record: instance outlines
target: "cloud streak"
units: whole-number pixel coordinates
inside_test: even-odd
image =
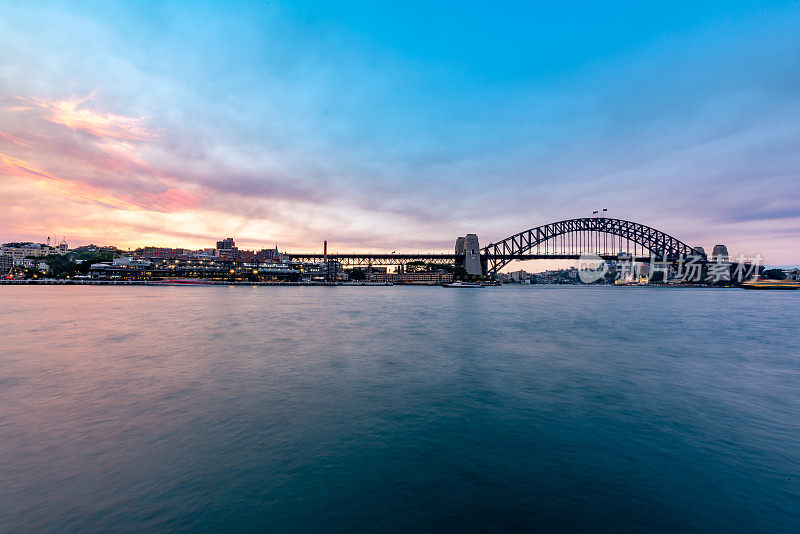
[[[83,105],[95,98],[91,95],[83,98],[73,97],[62,100],[49,100],[44,98],[15,96],[17,100],[24,104],[8,107],[12,111],[26,112],[31,111],[39,113],[44,119],[55,124],[61,124],[74,131],[86,132],[98,138],[137,141],[144,141],[156,138],[156,132],[145,127],[147,117],[130,117],[97,111]]]

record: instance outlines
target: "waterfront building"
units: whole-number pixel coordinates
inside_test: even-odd
[[[144,247],[141,251],[140,257],[144,258],[151,259],[164,259],[175,258],[184,255],[188,252],[186,249],[178,248],[152,247]]]
[[[366,273],[366,281],[370,282],[379,283],[394,283],[398,281],[400,274],[396,273],[390,273],[386,271],[375,271]]]
[[[429,284],[449,283],[453,281],[453,274],[442,269],[432,271],[418,271],[412,272],[392,273],[376,271],[366,273],[366,280],[371,282],[380,283],[423,284],[431,285]]]
[[[14,264],[14,260],[12,256],[8,255],[0,255],[0,272],[7,272],[13,268]]]
[[[426,284],[449,283],[453,281],[453,275],[445,270],[440,269],[433,271],[419,271],[411,273],[404,273],[399,275],[398,282],[412,284]]]
[[[327,271],[326,262],[320,262],[318,263],[300,263],[298,266],[302,274],[303,279],[309,281],[322,281],[326,280]]]
[[[301,272],[290,265],[285,263],[261,262],[252,261],[254,262],[244,262],[238,263],[233,266],[235,273],[255,275],[259,281],[298,281],[301,277]]]
[[[34,266],[35,260],[31,258],[26,257],[26,258],[13,259],[13,265],[19,267],[31,268]]]
[[[150,261],[129,256],[121,256],[123,257],[114,258],[111,264],[115,266],[138,267],[148,267],[152,266],[152,262]]]
[[[223,281],[296,281],[301,279],[301,271],[286,263],[228,261],[220,258],[201,255],[184,255],[175,258],[155,259],[151,262],[136,260],[127,261],[121,258],[114,263],[93,264],[90,268],[91,275],[95,278],[140,279],[151,278],[199,278]]]
[[[106,280],[147,280],[158,279],[169,274],[168,272],[161,269],[154,268],[154,263],[140,260],[123,263],[106,262],[91,264],[89,271],[89,277],[93,279]]]

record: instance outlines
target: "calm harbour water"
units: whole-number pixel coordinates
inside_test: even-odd
[[[6,287],[0,294],[0,531],[332,531],[504,530],[800,531],[800,292],[757,292],[738,290],[574,287],[510,287],[462,290],[433,287]]]

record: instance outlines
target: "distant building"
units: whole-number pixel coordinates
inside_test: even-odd
[[[217,242],[218,255],[221,259],[230,261],[238,259],[240,257],[238,249],[235,245],[234,238],[229,237]]]
[[[141,254],[141,258],[156,259],[164,259],[175,258],[186,254],[187,253],[186,249],[178,248],[152,247],[143,247]]]
[[[281,261],[285,258],[281,255],[277,248],[271,249],[262,249],[254,254],[257,261],[272,261],[277,262]]]
[[[8,255],[0,255],[0,272],[6,272],[12,269],[14,265],[14,260],[12,256]]]
[[[30,243],[16,243],[14,244],[7,244],[0,247],[0,255],[5,255],[10,256],[15,260],[17,260],[29,257],[37,257],[44,256],[55,253],[54,249],[46,245]]]
[[[521,271],[516,271],[508,273],[509,279],[515,282],[520,282],[524,280],[528,279],[529,275],[525,270],[519,270]]]
[[[215,247],[219,250],[227,249],[231,249],[235,247],[235,243],[234,238],[229,237],[222,240],[218,241],[217,242],[217,247]]]

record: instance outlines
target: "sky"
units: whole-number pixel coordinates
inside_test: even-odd
[[[327,239],[330,251],[451,251],[457,236],[476,232],[484,245],[532,227],[608,209],[608,216],[640,222],[707,249],[724,242],[732,254],[760,254],[771,264],[800,264],[800,2],[374,2],[44,2],[0,1],[0,242],[66,238],[70,245],[213,247],[216,240],[232,235],[244,249],[278,245],[284,251],[314,251]]]

